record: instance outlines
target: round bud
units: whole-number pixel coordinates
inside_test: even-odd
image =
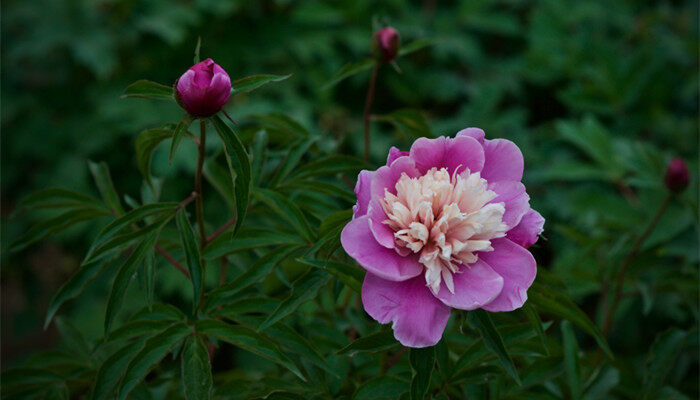
[[[375,32],[372,38],[372,54],[378,59],[385,62],[389,62],[395,59],[400,48],[401,40],[398,31],[391,27],[386,27]]]
[[[686,164],[684,160],[680,158],[673,158],[667,167],[664,181],[667,188],[673,192],[681,192],[688,186],[689,180],[689,172]]]
[[[231,82],[227,72],[211,59],[206,59],[188,69],[178,80],[175,85],[175,97],[179,105],[183,108],[191,115],[197,118],[204,118],[209,117],[215,114],[225,105],[229,98],[231,93]]]

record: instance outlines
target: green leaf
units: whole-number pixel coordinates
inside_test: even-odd
[[[355,392],[353,396],[353,400],[364,400],[387,399],[399,399],[400,395],[406,392],[407,382],[397,377],[391,376],[378,376],[362,384]]]
[[[260,87],[269,83],[282,81],[292,76],[292,74],[284,75],[278,75],[262,74],[260,75],[255,75],[246,77],[235,81],[231,83],[232,89],[232,95],[240,93],[245,93],[250,92]]]
[[[228,206],[233,209],[235,205],[234,187],[227,168],[222,167],[217,161],[215,157],[210,157],[205,160],[203,167],[203,174],[208,183],[212,185],[215,189],[223,198]]]
[[[290,179],[307,178],[313,177],[334,175],[338,173],[349,173],[356,174],[363,168],[368,166],[363,161],[355,157],[340,155],[331,156],[308,163],[301,167],[294,173],[291,175]]]
[[[410,398],[413,400],[422,400],[427,392],[430,385],[430,382],[435,362],[435,349],[432,347],[420,348],[410,348],[409,359],[412,371],[412,377],[410,387]]]
[[[202,36],[198,36],[197,43],[195,48],[193,60],[194,64],[198,64],[200,61],[201,38],[201,37]]]
[[[103,362],[97,372],[94,385],[92,391],[91,400],[102,400],[114,395],[117,383],[119,382],[128,364],[141,349],[144,345],[145,339],[131,342],[128,343],[115,352]]]
[[[102,202],[92,196],[66,189],[60,188],[49,188],[34,193],[22,199],[17,205],[16,209],[52,209],[56,208],[87,209],[95,209],[108,211]]]
[[[238,325],[234,326],[221,321],[209,319],[196,321],[196,331],[229,343],[248,351],[266,358],[288,369],[301,379],[305,381],[305,379],[299,370],[279,349],[276,344],[258,332],[246,327]]]
[[[278,193],[267,189],[256,189],[254,193],[256,197],[264,203],[275,213],[280,217],[288,222],[297,232],[301,234],[308,243],[313,243],[315,239],[315,234],[302,212],[292,201]]]
[[[222,121],[220,117],[216,115],[210,118],[216,130],[224,143],[224,148],[232,179],[234,182],[234,187],[236,202],[236,213],[237,219],[234,228],[234,232],[238,231],[245,217],[247,211],[250,193],[251,171],[250,161],[247,153],[243,145],[238,137],[230,127]]]
[[[359,61],[360,62],[349,63],[343,66],[322,88],[322,91],[334,86],[343,80],[364,71],[368,70],[374,66],[376,62],[373,59],[370,58]]]
[[[123,377],[119,385],[118,396],[118,400],[124,400],[134,388],[147,374],[150,369],[162,360],[169,351],[187,335],[191,333],[191,328],[187,325],[183,323],[176,323],[161,333],[147,340],[140,351],[131,360],[123,373]]]
[[[34,243],[43,239],[48,236],[59,232],[79,223],[89,221],[101,216],[110,215],[107,211],[95,209],[72,209],[56,216],[39,222],[31,227],[28,231],[11,243],[9,250],[11,252],[19,251]]]
[[[564,362],[567,379],[570,390],[571,398],[575,400],[579,399],[581,396],[581,377],[580,366],[578,358],[578,346],[573,329],[570,322],[564,319],[561,324],[562,335],[564,351]]]
[[[152,99],[157,100],[168,100],[173,101],[174,99],[173,94],[174,90],[172,86],[168,86],[146,80],[138,80],[127,87],[124,92],[121,98],[135,97]]]
[[[106,205],[117,215],[122,215],[124,211],[120,202],[119,197],[114,187],[107,164],[103,162],[97,163],[88,160],[88,165],[97,187]]]
[[[150,320],[161,320],[186,321],[186,315],[173,305],[161,303],[156,303],[151,306],[144,307],[132,316],[131,320],[147,319]]]
[[[322,286],[326,285],[330,277],[326,272],[315,269],[311,269],[293,283],[291,294],[279,306],[258,328],[259,332],[264,330],[297,309],[299,305],[315,297],[318,291]]]
[[[319,227],[319,236],[324,236],[330,233],[341,229],[352,219],[353,211],[351,208],[346,210],[338,211],[327,216],[321,223]]]
[[[115,342],[130,339],[144,335],[151,336],[168,328],[175,321],[170,319],[137,319],[128,322],[110,332],[107,338],[111,342]]]
[[[270,136],[273,141],[277,140],[282,143],[286,143],[289,141],[310,136],[309,132],[305,127],[295,120],[288,116],[282,113],[269,113],[267,114],[255,116],[255,118]]]
[[[76,273],[64,284],[59,288],[58,292],[54,295],[49,304],[44,324],[44,329],[48,328],[49,324],[60,307],[63,303],[80,295],[88,284],[94,280],[104,269],[109,262],[104,260],[98,260],[81,265]]]
[[[152,305],[154,301],[155,283],[155,269],[156,265],[155,252],[155,246],[150,249],[144,257],[144,261],[143,270],[141,274],[143,278],[143,283],[144,289],[146,293],[146,301],[148,306]]]
[[[373,118],[379,121],[383,121],[392,124],[405,140],[414,140],[420,137],[432,137],[434,136],[424,116],[419,110],[411,109],[400,109],[389,114],[374,116]]]
[[[186,112],[176,126],[172,134],[172,138],[170,150],[169,155],[169,162],[172,162],[173,155],[174,155],[182,139],[187,133],[189,128],[193,121],[193,117]]]
[[[293,169],[297,166],[303,155],[307,152],[311,145],[317,141],[317,137],[302,138],[299,141],[292,145],[288,152],[285,160],[268,186],[273,188],[278,186],[280,182],[283,182]]]
[[[203,288],[204,267],[202,262],[198,243],[195,234],[184,209],[176,214],[176,223],[180,233],[181,243],[185,252],[187,266],[190,276],[193,289],[193,311],[197,310]]]
[[[373,353],[389,349],[397,345],[398,343],[394,337],[392,330],[385,330],[379,332],[361,337],[355,340],[347,346],[337,351],[336,354],[346,354],[353,355],[360,352],[369,352]]]
[[[280,343],[282,347],[288,349],[326,371],[327,372],[338,377],[337,373],[333,369],[328,362],[310,342],[303,336],[298,333],[289,326],[279,322],[267,328],[266,332],[272,337]]]
[[[312,179],[294,179],[296,180],[284,182],[278,186],[281,188],[300,189],[303,191],[315,192],[325,196],[334,197],[345,201],[349,203],[353,203],[356,202],[356,196],[350,188],[336,183],[328,182]]]
[[[265,229],[253,229],[243,228],[238,233],[226,232],[207,244],[203,252],[202,256],[207,259],[215,259],[236,252],[268,246],[295,244],[305,244],[299,236],[277,230]]]
[[[152,181],[150,170],[152,155],[157,146],[163,141],[173,136],[173,130],[164,128],[157,128],[143,131],[138,136],[135,143],[135,147],[137,160],[137,165],[139,170],[146,181],[151,185]]]
[[[588,400],[596,400],[610,397],[609,392],[615,388],[620,383],[620,373],[613,367],[606,365],[602,367],[601,372],[597,374],[595,379],[586,390],[583,399]]]
[[[304,259],[299,259],[298,261],[326,271],[335,276],[339,280],[350,287],[354,292],[361,293],[362,283],[364,279],[365,272],[358,268],[345,263],[330,261],[324,261]]]
[[[91,354],[91,347],[85,338],[82,332],[75,327],[70,321],[62,317],[56,318],[56,326],[60,333],[62,340],[73,353],[82,356],[89,358]]]
[[[185,400],[207,400],[211,398],[213,382],[211,368],[208,351],[201,337],[197,335],[192,335],[187,340],[184,347],[181,358],[181,373],[184,390]]]
[[[669,372],[674,366],[676,360],[681,353],[687,336],[687,332],[672,328],[658,335],[649,352],[646,363],[643,386],[641,392],[641,398],[646,399],[653,399],[661,387]]]
[[[209,311],[231,299],[238,293],[268,275],[275,265],[295,252],[300,247],[294,246],[282,246],[278,248],[270,251],[260,258],[243,273],[230,282],[215,289],[207,293],[207,297],[203,309]]]
[[[267,144],[267,133],[265,130],[261,130],[256,133],[253,142],[253,149],[251,157],[251,186],[255,187],[259,185],[262,173],[264,161],[265,160]]]
[[[488,313],[479,309],[468,312],[469,319],[479,331],[485,344],[497,357],[501,365],[508,374],[520,385],[520,380],[516,369],[510,356],[507,351],[502,338],[492,321]]]
[[[433,39],[420,39],[415,41],[414,41],[405,45],[400,48],[398,55],[400,57],[410,54],[417,51],[421,49],[432,45],[436,43]]]
[[[148,251],[154,246],[158,235],[153,233],[143,239],[139,245],[135,249],[120,268],[115,278],[110,292],[105,316],[104,327],[104,331],[108,332],[113,321],[123,302],[126,291],[139,264]]]
[[[546,338],[541,320],[537,312],[534,308],[530,303],[526,303],[522,308],[534,330],[536,331],[540,339],[543,348],[546,354],[549,355],[549,352],[546,343]]]
[[[571,299],[560,292],[554,289],[535,282],[528,291],[529,301],[537,307],[540,311],[568,320],[592,336],[604,352],[612,359],[613,355],[605,339],[600,332],[597,327],[588,317]]]

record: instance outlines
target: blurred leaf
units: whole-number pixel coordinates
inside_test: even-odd
[[[412,371],[412,377],[410,387],[410,398],[413,400],[422,400],[429,388],[433,369],[435,362],[435,350],[433,346],[429,347],[421,348],[411,348],[409,354],[409,359]]]
[[[170,150],[169,155],[169,162],[172,162],[173,157],[183,137],[187,135],[188,130],[194,119],[190,114],[184,113],[182,118],[175,127],[172,133],[172,137]]]
[[[91,161],[88,161],[89,168],[100,193],[106,205],[118,215],[122,215],[124,211],[119,200],[119,197],[114,187],[107,164],[103,162],[99,163],[95,163]]]
[[[325,196],[329,196],[344,200],[350,203],[354,203],[356,201],[356,197],[351,189],[346,186],[341,186],[340,184],[311,179],[296,179],[290,182],[285,182],[280,185],[280,188],[300,189],[304,191],[315,192]]]
[[[436,42],[431,39],[420,39],[409,43],[401,47],[397,56],[401,57],[410,54],[426,47],[434,45]]]
[[[200,61],[201,38],[201,36],[198,36],[197,41],[197,42],[194,53],[193,62],[194,64],[198,64]]]
[[[361,385],[355,392],[353,396],[354,400],[394,399],[398,399],[402,393],[407,391],[408,382],[404,381],[397,377],[391,376],[378,376],[371,379]]]
[[[202,262],[198,243],[195,234],[184,209],[177,213],[176,218],[176,222],[180,235],[181,243],[185,253],[187,265],[193,290],[193,313],[195,313],[198,307],[203,288],[204,266]]]
[[[578,358],[578,347],[573,329],[569,321],[565,320],[561,322],[561,327],[564,350],[564,363],[570,392],[572,399],[579,399],[581,396],[581,375],[580,366]]]
[[[373,119],[380,121],[387,122],[393,125],[405,140],[414,140],[420,137],[434,137],[427,122],[423,115],[419,110],[411,109],[400,109],[389,114],[383,115],[374,115]]]
[[[620,378],[620,374],[615,368],[608,366],[603,366],[601,371],[587,389],[584,394],[583,399],[588,400],[593,400],[610,397],[609,392],[618,385]]]
[[[146,293],[146,302],[149,307],[154,303],[155,291],[155,270],[156,266],[155,251],[155,246],[149,250],[144,257],[144,264],[142,270],[141,276],[143,277],[143,283],[144,289]]]
[[[254,249],[267,246],[297,244],[305,244],[299,236],[277,230],[267,229],[253,229],[243,228],[238,233],[230,232],[226,232],[207,244],[203,252],[202,256],[207,259],[214,259],[236,252],[244,250]]]
[[[298,369],[279,349],[274,343],[258,332],[243,326],[236,326],[224,323],[225,322],[209,319],[196,321],[196,331],[229,343],[248,351],[266,358],[288,369],[301,379],[306,380]]]
[[[127,87],[122,96],[123,98],[132,97],[137,97],[158,100],[166,100],[173,101],[174,99],[173,94],[174,90],[172,86],[168,86],[146,80],[138,80]]]
[[[521,383],[516,369],[510,356],[507,351],[502,338],[492,321],[491,318],[487,312],[479,309],[468,312],[469,321],[474,324],[479,331],[486,346],[497,356],[500,363],[504,370],[520,385]]]
[[[71,351],[79,355],[89,358],[91,354],[91,347],[82,333],[67,319],[60,317],[56,319],[56,326],[60,333],[62,341],[66,344]]]
[[[331,156],[308,163],[296,170],[296,172],[291,175],[290,179],[307,178],[321,176],[327,176],[345,172],[357,174],[362,168],[366,166],[362,160],[350,156],[338,155],[336,156]]]
[[[162,141],[173,136],[174,132],[172,130],[163,128],[156,128],[143,131],[137,137],[135,145],[138,169],[149,184],[152,184],[152,180],[150,170],[151,160],[153,152]]]
[[[356,267],[343,263],[332,261],[323,261],[304,259],[299,259],[298,261],[326,271],[331,274],[350,287],[354,291],[357,293],[361,293],[362,284],[364,277],[364,271]]]
[[[285,143],[292,140],[311,136],[310,135],[309,131],[297,121],[282,113],[269,113],[267,114],[254,116],[255,118],[262,126],[270,137],[273,138],[277,137],[281,142]]]
[[[234,188],[233,183],[226,168],[221,166],[216,160],[216,157],[210,157],[205,160],[203,167],[203,174],[205,178],[216,190],[223,198],[231,209],[234,209],[235,205]]]
[[[597,327],[587,316],[572,300],[560,292],[536,282],[535,281],[528,292],[530,302],[536,306],[541,311],[570,321],[589,334],[593,337],[604,352],[612,359],[613,355],[609,348],[605,339],[601,334]]]
[[[105,315],[104,328],[104,332],[109,332],[112,323],[123,302],[126,291],[139,264],[144,257],[155,244],[157,238],[157,234],[153,233],[144,238],[138,246],[134,250],[120,268],[115,278],[110,292]]]
[[[101,216],[110,215],[105,211],[101,211],[97,209],[73,209],[62,213],[54,217],[41,221],[34,225],[26,232],[10,244],[10,252],[20,251],[28,246],[41,240],[48,236],[59,232],[79,223],[89,221]]]
[[[334,86],[343,80],[349,77],[370,69],[376,64],[375,60],[369,58],[357,62],[345,64],[327,83],[323,85],[322,90],[328,89]]]
[[[330,365],[328,361],[323,357],[312,343],[289,326],[279,322],[266,328],[266,333],[281,343],[282,347],[290,350],[295,353],[331,374],[337,376],[337,374]]]
[[[348,354],[351,356],[359,352],[370,352],[374,353],[392,348],[398,344],[398,343],[394,337],[393,332],[389,330],[385,330],[379,332],[361,337],[355,340],[345,347],[337,351],[336,354]]]
[[[191,332],[191,328],[183,323],[175,323],[171,327],[146,341],[142,348],[130,361],[125,371],[122,372],[123,376],[119,385],[118,396],[118,400],[125,400],[133,389],[162,358],[178,343],[187,335]]]
[[[267,205],[272,211],[285,220],[300,234],[305,238],[308,243],[313,243],[315,238],[315,234],[310,225],[301,211],[292,201],[276,192],[270,190],[258,188],[254,193],[256,197]]]
[[[265,130],[261,130],[256,133],[253,142],[253,152],[251,155],[251,187],[257,187],[260,183],[266,152],[267,142],[267,134]]]
[[[561,137],[577,147],[602,166],[611,171],[616,173],[620,176],[624,174],[622,167],[618,161],[609,134],[601,124],[594,118],[588,116],[579,124],[561,121],[556,125]]]
[[[282,164],[270,183],[269,186],[273,188],[278,186],[280,182],[284,182],[289,173],[296,167],[303,156],[313,144],[318,140],[315,136],[310,138],[305,138],[300,140],[291,147],[288,152],[283,164]]]
[[[244,93],[252,91],[260,87],[269,83],[282,81],[292,76],[292,74],[284,75],[264,75],[255,75],[246,77],[235,81],[231,83],[232,89],[232,95],[239,93]]]
[[[549,355],[549,351],[546,344],[546,337],[543,326],[542,327],[542,322],[537,312],[531,304],[525,303],[522,308],[534,330],[536,331],[540,339],[543,348],[546,354]]]
[[[650,350],[646,361],[643,386],[641,390],[641,397],[644,399],[655,398],[667,375],[674,366],[676,360],[681,353],[687,336],[687,332],[672,328],[658,335]]]
[[[234,228],[234,232],[238,231],[245,217],[248,206],[250,192],[251,172],[250,161],[247,153],[240,140],[233,130],[220,119],[220,117],[215,115],[210,118],[216,130],[224,143],[224,148],[232,179],[234,183],[234,187],[236,202],[236,215],[237,219]]]
[[[34,193],[22,199],[16,206],[17,210],[25,208],[49,209],[56,208],[87,209],[96,209],[105,211],[109,211],[101,201],[89,195],[66,189],[60,188],[49,188]]]
[[[311,269],[293,283],[292,292],[280,305],[258,328],[259,332],[264,330],[289,314],[296,310],[298,306],[315,297],[318,291],[322,286],[326,285],[330,278],[328,274],[323,271]]]
[[[213,382],[211,368],[208,351],[201,337],[197,335],[192,335],[187,340],[182,353],[181,360],[181,372],[185,398],[187,400],[197,400],[210,399],[212,390]]]

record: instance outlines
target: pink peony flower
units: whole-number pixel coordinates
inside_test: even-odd
[[[198,118],[204,118],[212,116],[216,113],[225,105],[229,98],[231,93],[231,82],[229,76],[223,68],[222,68],[211,59],[207,59],[189,68],[176,82],[176,99],[181,106],[191,115]]]
[[[525,187],[521,182],[524,163],[522,153],[514,143],[505,139],[485,140],[482,129],[468,128],[459,132],[455,138],[417,139],[408,153],[391,148],[386,165],[374,171],[364,170],[360,172],[355,190],[357,197],[353,218],[342,231],[341,242],[346,252],[367,270],[361,294],[364,307],[370,316],[381,323],[393,322],[394,336],[404,345],[411,347],[432,346],[440,340],[452,308],[471,310],[479,308],[494,312],[511,311],[521,307],[527,299],[527,290],[535,279],[537,263],[527,248],[536,242],[543,229],[544,220],[539,213],[531,209]]]

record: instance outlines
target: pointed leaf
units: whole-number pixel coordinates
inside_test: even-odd
[[[172,162],[173,155],[174,155],[183,137],[186,136],[188,130],[193,121],[193,117],[187,113],[185,113],[180,122],[176,126],[173,132],[169,156],[169,161]]]
[[[89,195],[66,189],[60,188],[49,188],[34,193],[22,199],[17,205],[16,209],[31,208],[49,209],[56,208],[91,208],[109,211],[100,200]]]
[[[131,360],[143,347],[145,339],[127,343],[104,361],[98,370],[91,396],[91,400],[102,400],[114,396],[117,384],[123,375],[126,368]]]
[[[365,400],[394,399],[399,399],[401,395],[407,390],[407,382],[397,377],[391,376],[378,376],[362,384],[356,391],[353,396],[353,400]]]
[[[71,209],[54,217],[41,221],[34,225],[26,232],[10,244],[9,251],[14,252],[22,250],[28,246],[41,240],[48,236],[64,230],[76,224],[92,220],[95,218],[111,214],[107,211],[96,209]]]
[[[138,168],[142,175],[149,185],[152,184],[150,169],[152,155],[157,146],[163,141],[173,136],[173,130],[164,128],[157,128],[143,131],[139,135],[136,140],[135,146]]]
[[[369,58],[357,62],[345,64],[322,88],[322,91],[334,86],[343,80],[359,73],[371,69],[375,64],[375,60]]]
[[[649,352],[646,364],[643,387],[642,386],[641,398],[648,399],[653,399],[661,387],[668,374],[674,366],[676,360],[681,353],[688,333],[675,328],[672,328],[658,335]]]
[[[292,292],[280,305],[258,328],[259,332],[264,330],[289,314],[296,310],[298,306],[315,297],[319,289],[328,283],[330,276],[322,270],[311,269],[293,283]]]
[[[124,211],[119,200],[119,197],[114,187],[107,164],[103,162],[99,163],[95,163],[91,161],[88,161],[89,168],[100,193],[106,205],[117,215],[122,215]]]
[[[414,41],[405,45],[400,47],[399,53],[399,57],[407,55],[417,51],[421,49],[435,44],[435,41],[431,39],[421,39]]]
[[[543,327],[542,322],[536,310],[530,303],[526,303],[522,308],[534,330],[536,331],[540,339],[543,348],[546,354],[549,355],[549,352],[546,343],[546,338]]]
[[[281,181],[282,183],[290,173],[297,165],[302,157],[308,150],[312,144],[316,142],[319,139],[316,137],[311,137],[302,139],[295,143],[289,150],[285,160],[276,174],[273,178],[268,187],[274,188],[278,186]]]
[[[505,371],[520,385],[520,380],[514,364],[510,356],[507,351],[502,338],[492,321],[488,313],[485,311],[478,309],[469,312],[468,316],[470,320],[476,327],[479,331],[485,344],[498,358]]]
[[[420,348],[410,348],[409,359],[412,371],[412,378],[410,386],[410,398],[413,400],[422,400],[429,388],[433,369],[435,362],[435,349],[432,347]]]
[[[267,205],[272,211],[285,220],[300,234],[310,243],[314,243],[315,234],[303,213],[292,201],[278,193],[267,189],[257,189],[254,193],[256,197]]]
[[[181,360],[181,373],[184,390],[185,400],[207,400],[211,398],[212,387],[213,383],[212,377],[211,366],[207,349],[201,337],[197,335],[192,335],[187,340],[183,349]]]
[[[174,101],[173,92],[174,90],[172,86],[168,86],[146,80],[140,80],[133,83],[126,88],[121,98],[135,97],[152,99],[157,100],[167,100]]]
[[[573,329],[570,322],[564,319],[561,324],[562,335],[564,351],[564,362],[567,379],[569,386],[571,397],[574,400],[581,398],[581,377],[580,366],[578,358],[578,346]]]
[[[345,263],[343,263],[332,261],[322,261],[306,259],[299,259],[298,261],[326,271],[333,275],[342,282],[350,287],[354,292],[361,293],[362,283],[364,279],[365,272],[358,268]]]
[[[187,266],[190,276],[193,289],[193,310],[197,310],[203,287],[204,267],[200,256],[199,245],[195,237],[195,234],[184,209],[176,214],[176,223],[180,234],[181,242],[185,252]]]
[[[246,77],[235,81],[231,83],[232,89],[232,95],[240,93],[246,93],[254,90],[260,87],[269,83],[282,81],[292,76],[292,74],[284,75],[278,75],[262,74],[260,75],[255,75]]]
[[[374,116],[373,118],[377,120],[387,122],[393,125],[403,138],[407,140],[414,140],[420,137],[432,137],[434,136],[424,116],[419,110],[411,109],[400,109],[389,114]]]
[[[346,354],[353,355],[359,352],[369,352],[373,353],[389,349],[397,345],[398,343],[391,330],[385,330],[379,332],[361,337],[355,340],[347,346],[337,351],[336,354]]]

